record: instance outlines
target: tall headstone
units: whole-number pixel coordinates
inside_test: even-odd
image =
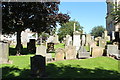
[[[73,46],[75,46],[77,51],[79,50],[79,48],[81,45],[80,46],[81,42],[80,35],[81,33],[77,31],[76,31],[74,32],[73,33]]]
[[[28,38],[28,32],[24,31],[22,31],[21,36],[21,43],[26,46],[27,46]]]
[[[80,45],[84,46],[86,42],[86,38],[85,34],[82,34],[82,44]]]
[[[112,40],[116,39],[115,38],[115,33],[116,32],[112,31]]]
[[[46,63],[45,59],[46,61],[45,57],[44,57],[40,55],[36,55],[30,58],[31,60],[31,76],[34,77],[40,78],[41,77],[45,77],[45,73]]]
[[[36,48],[35,39],[30,39],[30,41],[31,42],[27,43],[27,48],[30,53],[35,53],[36,52]]]
[[[0,42],[0,64],[3,63],[7,63],[8,62],[9,50],[9,44],[6,42]]]

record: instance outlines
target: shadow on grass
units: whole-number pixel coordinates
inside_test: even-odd
[[[66,65],[60,64],[60,67],[59,67],[54,64],[50,63],[46,66],[46,70],[47,78],[120,78],[120,73],[116,72],[118,71],[106,70],[102,68],[90,69],[82,68],[78,65],[77,67],[73,67],[70,65]],[[7,79],[18,78],[31,78],[30,75],[30,69],[20,69],[14,66],[10,67],[3,67],[2,70],[3,74],[2,72],[3,79]]]
[[[29,52],[27,48],[23,48],[21,52],[21,55],[34,54],[34,53]],[[12,55],[16,55],[16,48],[11,48],[10,46],[9,50],[9,54]]]

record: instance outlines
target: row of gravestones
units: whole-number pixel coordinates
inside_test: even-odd
[[[56,53],[55,58],[56,61],[63,60],[64,60],[67,59],[65,60],[70,59],[76,59],[77,54],[76,50],[74,46],[67,46],[64,48],[60,48],[56,49]]]

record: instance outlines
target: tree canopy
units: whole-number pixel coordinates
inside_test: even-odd
[[[20,53],[21,47],[20,48],[21,42],[21,37],[20,39],[21,32],[27,28],[32,29],[30,30],[35,31],[39,33],[40,33],[44,31],[45,32],[50,32],[51,28],[55,28],[56,26],[57,21],[58,23],[62,24],[66,22],[70,19],[69,15],[67,14],[58,13],[59,9],[58,4],[59,6],[60,2],[2,2],[2,20],[3,18],[2,22],[3,30],[2,32],[8,34],[12,34],[16,32],[17,32],[17,44],[18,48],[17,49],[18,53]]]
[[[72,20],[68,22],[63,24],[59,29],[58,31],[59,39],[61,40],[68,34],[72,36],[73,35],[74,27],[74,23],[76,23],[76,29],[74,30],[82,32],[83,28],[84,27],[80,26],[79,22],[74,20]]]
[[[103,31],[104,33],[105,28],[102,26],[97,26],[93,27],[91,31],[91,35],[95,37],[102,36]]]

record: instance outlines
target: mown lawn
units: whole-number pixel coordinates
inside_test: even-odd
[[[116,78],[120,77],[120,75],[118,67],[118,60],[113,59],[108,57],[98,57],[96,58],[85,59],[75,60],[69,60],[59,61],[51,63],[47,63],[46,66],[46,73],[48,78]],[[24,78],[29,78],[30,76],[30,57],[34,55],[26,55],[24,56],[10,56],[9,58],[12,62],[13,60],[13,64],[4,64],[2,65],[3,71],[3,75],[2,73],[3,78],[11,78],[15,77]],[[120,65],[120,62],[119,63]]]

